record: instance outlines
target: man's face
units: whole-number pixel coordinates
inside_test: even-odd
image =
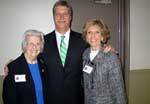
[[[54,18],[55,26],[57,30],[68,30],[70,26],[71,18],[71,14],[69,10],[70,9],[64,6],[57,6],[55,9]]]

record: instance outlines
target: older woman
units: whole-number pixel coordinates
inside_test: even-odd
[[[27,30],[24,34],[24,35],[22,43],[22,47],[23,53],[16,59],[9,64],[8,63],[8,67],[9,71],[7,76],[5,77],[3,85],[3,98],[4,104],[43,104],[45,103],[46,85],[45,87],[47,77],[46,72],[46,66],[43,61],[42,58],[38,57],[40,53],[41,51],[42,53],[44,42],[43,37],[43,33],[36,30]]]
[[[103,44],[107,42],[107,41],[110,37],[108,28],[107,27],[103,22],[102,20],[93,20],[86,22],[83,28],[83,37],[90,46],[90,48],[89,48],[84,51],[83,58],[83,63],[84,79],[85,99],[85,104],[126,104],[125,93],[123,80],[122,76],[120,63],[118,58],[116,54],[113,52],[111,52],[105,53],[103,49]]]

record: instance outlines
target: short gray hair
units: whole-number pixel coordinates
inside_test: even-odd
[[[25,52],[25,48],[27,45],[27,36],[39,36],[41,40],[41,47],[40,52],[44,51],[43,50],[44,44],[44,34],[41,32],[37,30],[28,29],[30,30],[26,30],[23,35],[22,44],[22,51]]]

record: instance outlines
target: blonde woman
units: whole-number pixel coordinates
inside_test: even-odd
[[[89,48],[84,51],[83,58],[83,64],[84,82],[85,102],[85,104],[126,104],[125,93],[123,80],[121,70],[120,62],[117,55],[113,52],[111,52],[105,53],[103,49],[103,43],[106,43],[110,37],[108,28],[107,27],[103,22],[102,20],[91,20],[87,22],[86,22],[83,29],[83,37],[90,46]]]

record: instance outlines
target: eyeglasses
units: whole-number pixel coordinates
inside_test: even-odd
[[[33,47],[41,47],[41,43],[37,43],[27,42],[27,45]]]

